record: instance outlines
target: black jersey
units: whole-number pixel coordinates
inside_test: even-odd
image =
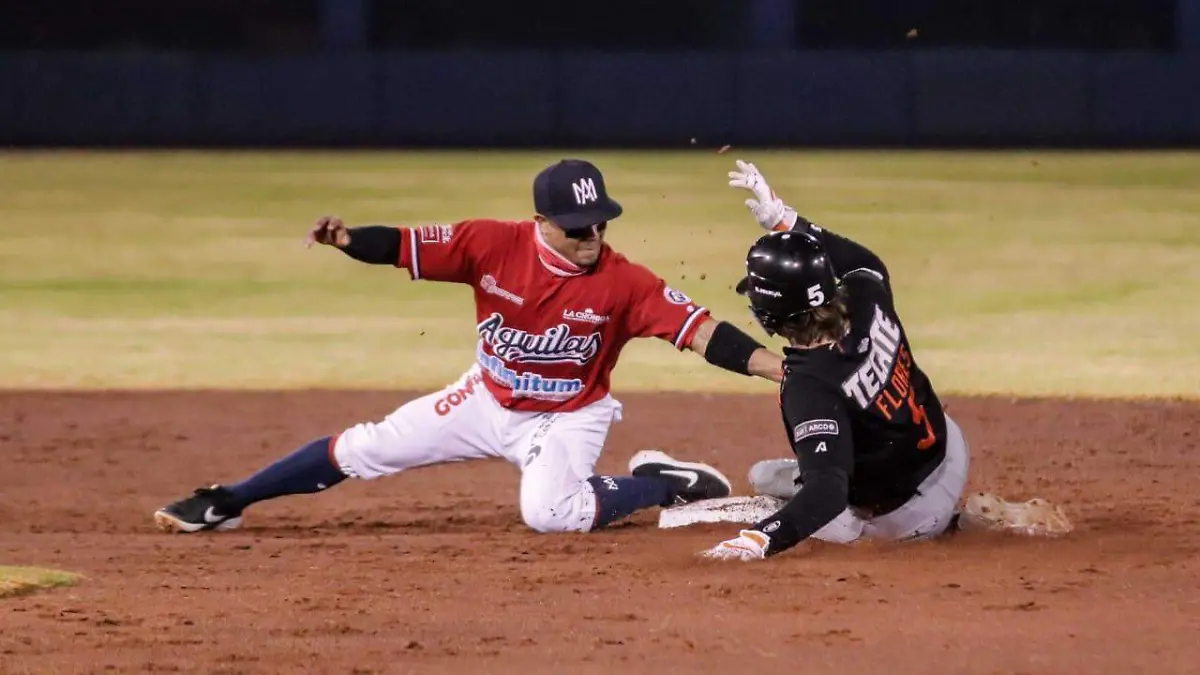
[[[946,425],[942,406],[929,380],[914,359],[910,345],[880,273],[865,267],[844,277],[851,327],[849,332],[839,343],[814,349],[785,348],[785,377],[780,393],[786,428],[803,471],[836,461],[849,470],[849,505],[877,513],[890,511],[907,501],[944,457]]]
[[[920,484],[944,460],[946,445],[946,424],[943,408],[930,382],[917,363],[895,307],[887,269],[873,252],[850,240],[804,222],[823,243],[843,286],[850,322],[849,332],[838,342],[815,348],[785,348],[784,378],[780,392],[780,404],[788,438],[799,461],[801,490],[786,507],[754,527],[771,536],[770,554],[785,550],[812,534],[849,505],[870,518],[896,509],[915,495]]]

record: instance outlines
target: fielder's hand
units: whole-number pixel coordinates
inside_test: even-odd
[[[306,242],[306,247],[310,247],[315,243],[345,248],[350,242],[350,233],[340,218],[329,216],[325,216],[320,218],[309,232]]]
[[[747,561],[764,559],[770,542],[769,536],[756,530],[741,530],[738,537],[725,541],[702,553],[703,557],[713,559]]]
[[[797,212],[777,197],[757,168],[751,163],[740,160],[736,160],[738,170],[729,172],[729,186],[749,190],[754,196],[744,202],[751,211],[761,228],[770,231],[790,231],[797,220]]]

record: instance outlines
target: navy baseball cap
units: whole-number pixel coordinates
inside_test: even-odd
[[[580,230],[617,218],[623,211],[621,205],[608,196],[602,173],[592,164],[584,160],[574,159],[564,159],[545,168],[534,178],[533,189],[535,211],[565,230]]]

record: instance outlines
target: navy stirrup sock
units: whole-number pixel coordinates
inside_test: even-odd
[[[626,476],[621,477],[593,476],[587,480],[592,486],[596,497],[597,507],[597,515],[593,528],[598,529],[640,510],[651,507],[668,505],[674,501],[674,494],[668,482],[659,478]]]
[[[254,503],[286,495],[315,493],[342,482],[347,477],[335,463],[332,457],[333,437],[324,437],[311,442],[256,473],[242,482],[226,486],[240,509]]]

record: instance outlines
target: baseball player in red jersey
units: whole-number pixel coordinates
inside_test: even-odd
[[[459,379],[442,390],[408,402],[380,421],[358,423],[333,436],[316,439],[239,483],[204,488],[155,512],[155,522],[164,530],[187,533],[238,528],[247,506],[270,498],[323,491],[349,478],[372,479],[438,463],[491,458],[504,458],[522,470],[519,501],[523,522],[538,532],[588,532],[644,509],[730,495],[729,480],[712,466],[678,460],[656,450],[639,451],[630,461],[631,476],[599,476],[594,471],[611,423],[621,418],[621,405],[610,393],[610,375],[624,346],[632,339],[655,337],[695,352],[719,368],[781,382],[783,359],[728,323],[716,320],[703,307],[641,265],[632,262],[603,242],[608,223],[622,214],[622,207],[608,196],[600,170],[584,160],[564,160],[546,168],[534,179],[535,218],[528,221],[469,220],[453,224],[412,227],[368,226],[348,229],[338,218],[322,217],[311,231],[309,243],[330,244],[360,262],[405,268],[412,279],[467,284],[474,289],[478,339],[475,362]]]

